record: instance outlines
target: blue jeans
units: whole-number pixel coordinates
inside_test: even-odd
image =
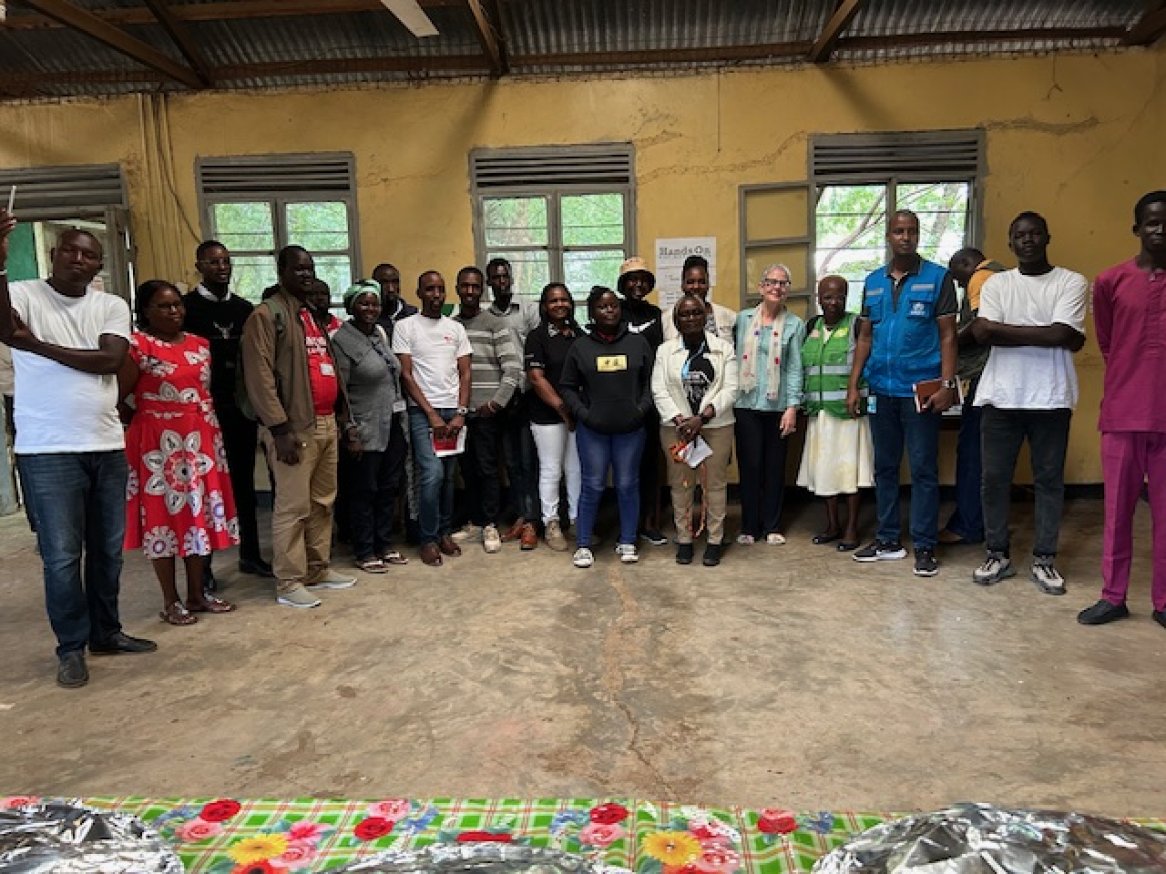
[[[957,446],[955,489],[956,506],[945,527],[949,531],[960,536],[964,540],[971,543],[978,543],[984,539],[984,522],[981,495],[982,464],[980,431],[981,427],[982,408],[973,406],[978,380],[974,379],[963,403]]]
[[[419,408],[410,406],[408,411],[412,445],[417,473],[417,495],[420,535],[420,544],[437,543],[442,536],[451,534],[451,525],[457,456],[453,455],[439,458],[433,452],[429,421],[424,413]],[[455,410],[447,408],[434,410],[446,423],[456,415]]]
[[[616,492],[620,523],[619,544],[632,544],[636,542],[640,504],[639,483],[639,468],[645,442],[645,428],[622,434],[602,434],[579,423],[576,427],[576,443],[580,461],[582,479],[576,535],[578,548],[589,548],[601,498],[605,487],[609,466]]]
[[[122,630],[117,609],[125,530],[127,465],[123,450],[101,452],[61,453],[17,456],[18,465],[26,497],[36,519],[38,544],[43,563],[46,605],[50,623],[58,640],[57,656],[83,651],[88,643],[102,644]]]
[[[906,448],[911,477],[910,535],[915,549],[933,549],[937,543],[939,500],[937,464],[940,422],[938,413],[917,413],[912,396],[904,398],[878,395],[871,423],[874,457],[878,529],[876,537],[880,541],[898,543],[901,539],[900,492],[900,471],[903,452]]]

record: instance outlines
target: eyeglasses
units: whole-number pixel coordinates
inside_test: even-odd
[[[788,287],[791,285],[791,281],[787,279],[773,279],[767,277],[760,280],[760,285],[763,287]]]

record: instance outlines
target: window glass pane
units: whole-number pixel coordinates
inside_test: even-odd
[[[902,209],[911,209],[919,216],[920,224],[919,255],[946,266],[952,255],[966,245],[970,189],[969,182],[899,183],[896,193],[896,207]]]
[[[246,202],[242,203],[216,203],[212,205],[213,237],[221,242],[230,250],[275,251],[275,239],[272,209],[269,202]]]
[[[849,281],[848,310],[857,311],[861,304],[861,289],[866,275],[884,262],[886,257],[885,233],[887,186],[880,183],[865,185],[843,185],[825,186],[820,190],[816,210],[816,241],[815,256],[816,274],[819,278],[828,274],[840,275]]]
[[[624,201],[621,193],[562,196],[561,203],[562,242],[564,246],[587,245],[621,245],[624,241]]]
[[[286,204],[287,243],[301,246],[310,252],[345,251],[349,249],[348,219],[347,203],[342,202],[304,202]]]
[[[254,303],[260,302],[264,289],[278,282],[274,257],[267,255],[241,254],[231,253],[232,273],[231,288],[232,292]]]
[[[626,256],[622,250],[576,250],[563,253],[564,263],[565,281],[577,300],[584,300],[593,285],[600,285],[615,289],[620,265]]]
[[[484,198],[482,202],[483,208],[483,224],[486,246],[539,246],[548,244],[548,220],[547,199],[543,197],[509,197],[505,198]]]
[[[351,260],[349,256],[327,255],[329,256],[314,256],[315,269],[317,277],[330,285],[332,308],[339,315],[342,311],[342,302],[343,296],[347,290],[353,283],[353,278],[351,270]]]
[[[544,250],[528,250],[526,251],[492,251],[488,253],[488,260],[498,256],[504,258],[511,263],[512,286],[513,292],[522,296],[537,300],[540,296],[544,286],[551,281],[549,259],[548,253]]]

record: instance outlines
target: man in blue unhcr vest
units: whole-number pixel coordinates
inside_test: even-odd
[[[937,462],[941,413],[955,403],[957,358],[956,327],[957,299],[953,279],[945,268],[917,255],[920,231],[919,218],[910,210],[899,210],[891,216],[886,237],[893,255],[889,264],[872,272],[865,281],[857,341],[847,392],[847,406],[853,416],[860,412],[859,381],[865,375],[871,395],[871,425],[874,448],[878,528],[875,541],[852,555],[857,562],[903,559],[907,553],[901,541],[899,475],[904,446],[907,451],[912,483],[910,532],[915,554],[914,575],[932,577],[939,571],[935,553],[938,530],[939,494]],[[918,409],[915,385],[937,379],[941,381],[935,393],[917,392],[922,401]]]

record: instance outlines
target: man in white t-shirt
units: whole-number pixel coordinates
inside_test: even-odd
[[[1078,399],[1078,384],[1072,354],[1083,347],[1087,286],[1085,276],[1048,263],[1047,249],[1051,239],[1045,219],[1035,212],[1022,212],[1010,225],[1008,245],[1018,260],[1018,268],[993,275],[983,284],[978,317],[971,323],[975,340],[992,348],[976,392],[975,406],[983,408],[981,427],[983,469],[982,496],[987,552],[985,562],[972,573],[974,582],[987,586],[1017,573],[1010,560],[1008,518],[1013,474],[1021,444],[1028,439],[1034,481],[1035,508],[1032,580],[1046,594],[1060,595],[1065,593],[1065,581],[1054,565],[1063,505],[1063,474],[1072,411]]]
[[[0,209],[0,340],[12,346],[15,375],[16,455],[25,496],[31,507],[44,569],[47,613],[58,640],[58,684],[67,687],[84,686],[89,677],[84,655],[86,646],[96,655],[155,651],[155,643],[124,634],[119,618],[118,601],[124,534],[127,469],[123,431],[117,415],[117,373],[127,353],[131,329],[129,307],[119,296],[101,293],[89,285],[102,267],[102,246],[92,234],[77,230],[63,231],[51,253],[52,271],[49,279],[7,283],[8,239],[16,220]]]
[[[456,455],[436,456],[434,441],[456,441],[465,424],[471,392],[471,346],[463,325],[441,314],[446,294],[444,280],[438,271],[427,271],[418,278],[418,296],[421,302],[420,312],[397,322],[391,345],[401,364],[401,380],[409,402],[408,411],[413,451],[418,473],[417,483],[420,535],[420,557],[424,563],[435,566],[442,564],[442,555],[457,556],[462,552],[451,536],[452,506]]]

